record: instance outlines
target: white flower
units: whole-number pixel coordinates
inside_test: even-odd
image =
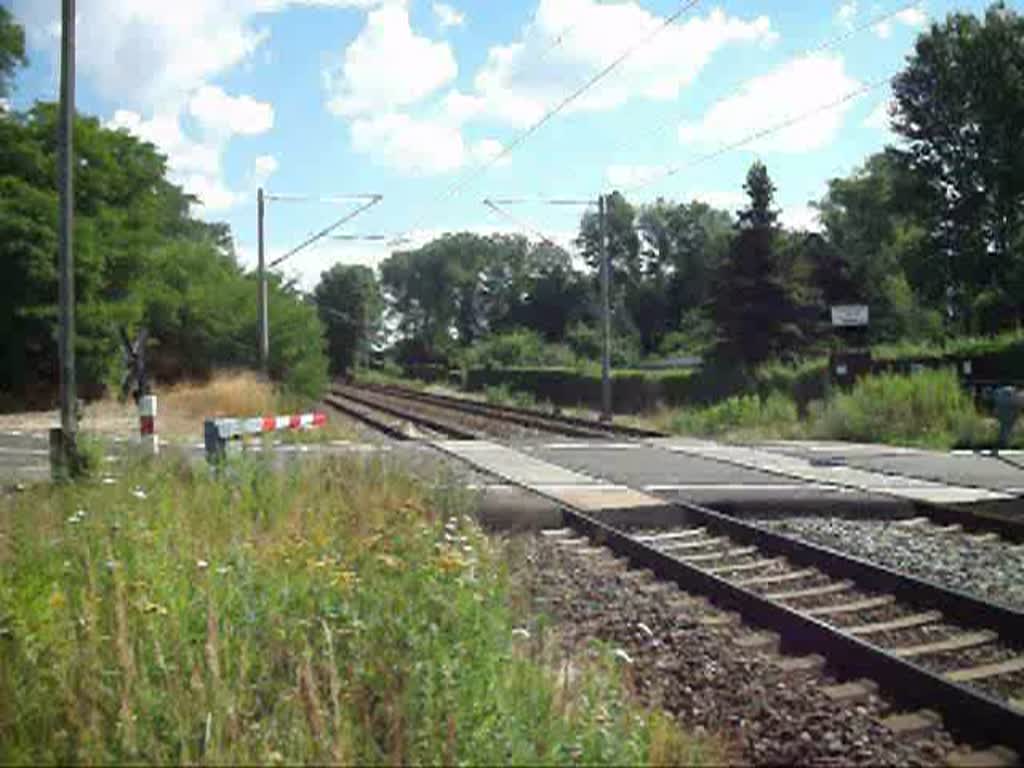
[[[116,568],[118,564],[115,560],[108,560],[104,563],[108,571],[112,571]]]
[[[209,566],[209,562],[203,559],[196,560],[196,567],[200,570],[206,570]]]
[[[147,495],[145,491],[139,487],[137,487],[130,493],[136,498],[142,500],[146,499]]]
[[[109,485],[115,484],[117,482],[116,479],[110,476],[105,476],[101,479],[102,484]]]
[[[217,568],[216,571],[219,575],[224,575],[231,571],[231,566],[223,566]]]

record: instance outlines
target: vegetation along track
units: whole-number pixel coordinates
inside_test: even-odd
[[[565,536],[571,529],[688,591],[705,594],[721,606],[736,610],[750,623],[777,633],[786,652],[821,655],[788,660],[793,669],[814,668],[824,659],[842,679],[873,679],[900,707],[938,711],[950,731],[971,744],[1002,745],[1024,755],[1024,612],[944,588],[819,546],[808,544],[695,505],[670,505],[652,526],[641,528],[604,521],[564,507]]]

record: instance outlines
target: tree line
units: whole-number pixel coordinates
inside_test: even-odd
[[[825,197],[815,203],[821,222],[820,231],[796,231],[780,225],[769,168],[757,161],[746,178],[747,204],[737,212],[720,210],[698,201],[634,204],[617,192],[607,196],[606,226],[612,274],[612,319],[619,365],[650,355],[701,354],[749,368],[769,359],[791,359],[828,349],[834,341],[827,308],[837,303],[867,303],[872,318],[867,341],[933,340],[964,334],[991,334],[1020,327],[1024,306],[1024,106],[1024,18],[999,1],[980,16],[955,12],[921,34],[892,88],[891,127],[901,141],[869,157],[849,177],[830,179]],[[361,278],[373,299],[359,333],[381,344],[381,328],[389,328],[398,361],[453,363],[495,346],[497,336],[513,336],[546,363],[569,357],[596,359],[600,230],[597,213],[586,213],[579,224],[577,263],[560,247],[507,235],[448,234],[418,249],[396,252],[382,264],[377,282],[368,271]],[[325,284],[342,278],[342,268],[324,276]]]
[[[238,264],[228,226],[202,221],[191,214],[197,201],[168,180],[166,158],[153,147],[122,130],[108,129],[95,118],[78,114],[74,120],[75,170],[74,206],[75,210],[76,358],[81,396],[99,395],[122,374],[119,328],[147,327],[151,341],[147,353],[151,374],[161,382],[208,376],[217,367],[256,365],[256,281]],[[47,407],[54,401],[57,383],[57,104],[39,101],[26,111],[0,111],[0,340],[0,405]],[[271,278],[270,303],[274,337],[270,373],[301,393],[317,394],[328,372],[321,327],[315,309],[307,304],[297,290]],[[25,63],[24,33],[9,12],[0,6],[0,98],[10,93],[17,68]]]

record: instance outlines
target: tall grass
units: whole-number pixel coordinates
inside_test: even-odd
[[[708,407],[682,409],[661,414],[658,420],[660,427],[681,434],[689,434],[708,437],[795,437],[801,434],[802,430],[795,402],[790,398],[776,392],[763,399],[755,395],[734,396]]]
[[[254,463],[231,464],[219,479],[181,464],[129,467],[116,483],[38,488],[0,501],[0,763],[466,763],[615,763],[721,759],[721,755],[634,704],[608,655],[576,660],[583,673],[571,684],[551,673],[542,655],[517,644],[508,578],[501,554],[467,518],[468,499],[454,492],[431,491],[424,483],[375,463],[335,460],[281,474]]]
[[[970,396],[963,388],[955,372],[951,370],[928,370],[907,376],[883,375],[865,377],[856,383],[850,392],[838,394],[826,404],[813,409],[811,430],[813,434],[834,439],[921,445],[946,448],[959,444],[967,445],[985,442],[991,439],[992,425],[977,410]]]

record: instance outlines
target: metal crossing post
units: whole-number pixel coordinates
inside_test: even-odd
[[[607,213],[605,196],[601,195],[598,200],[599,206],[599,222],[601,261],[602,325],[602,408],[601,421],[606,422],[612,421],[612,396],[610,370],[610,341],[611,333],[610,310],[610,267],[607,240],[607,230],[606,219]]]
[[[62,36],[60,86],[58,165],[59,187],[59,388],[61,427],[50,432],[51,465],[55,477],[62,478],[77,471],[76,437],[77,433],[77,406],[75,372],[75,303],[73,237],[74,204],[73,191],[73,131],[75,92],[75,0],[62,0]]]

